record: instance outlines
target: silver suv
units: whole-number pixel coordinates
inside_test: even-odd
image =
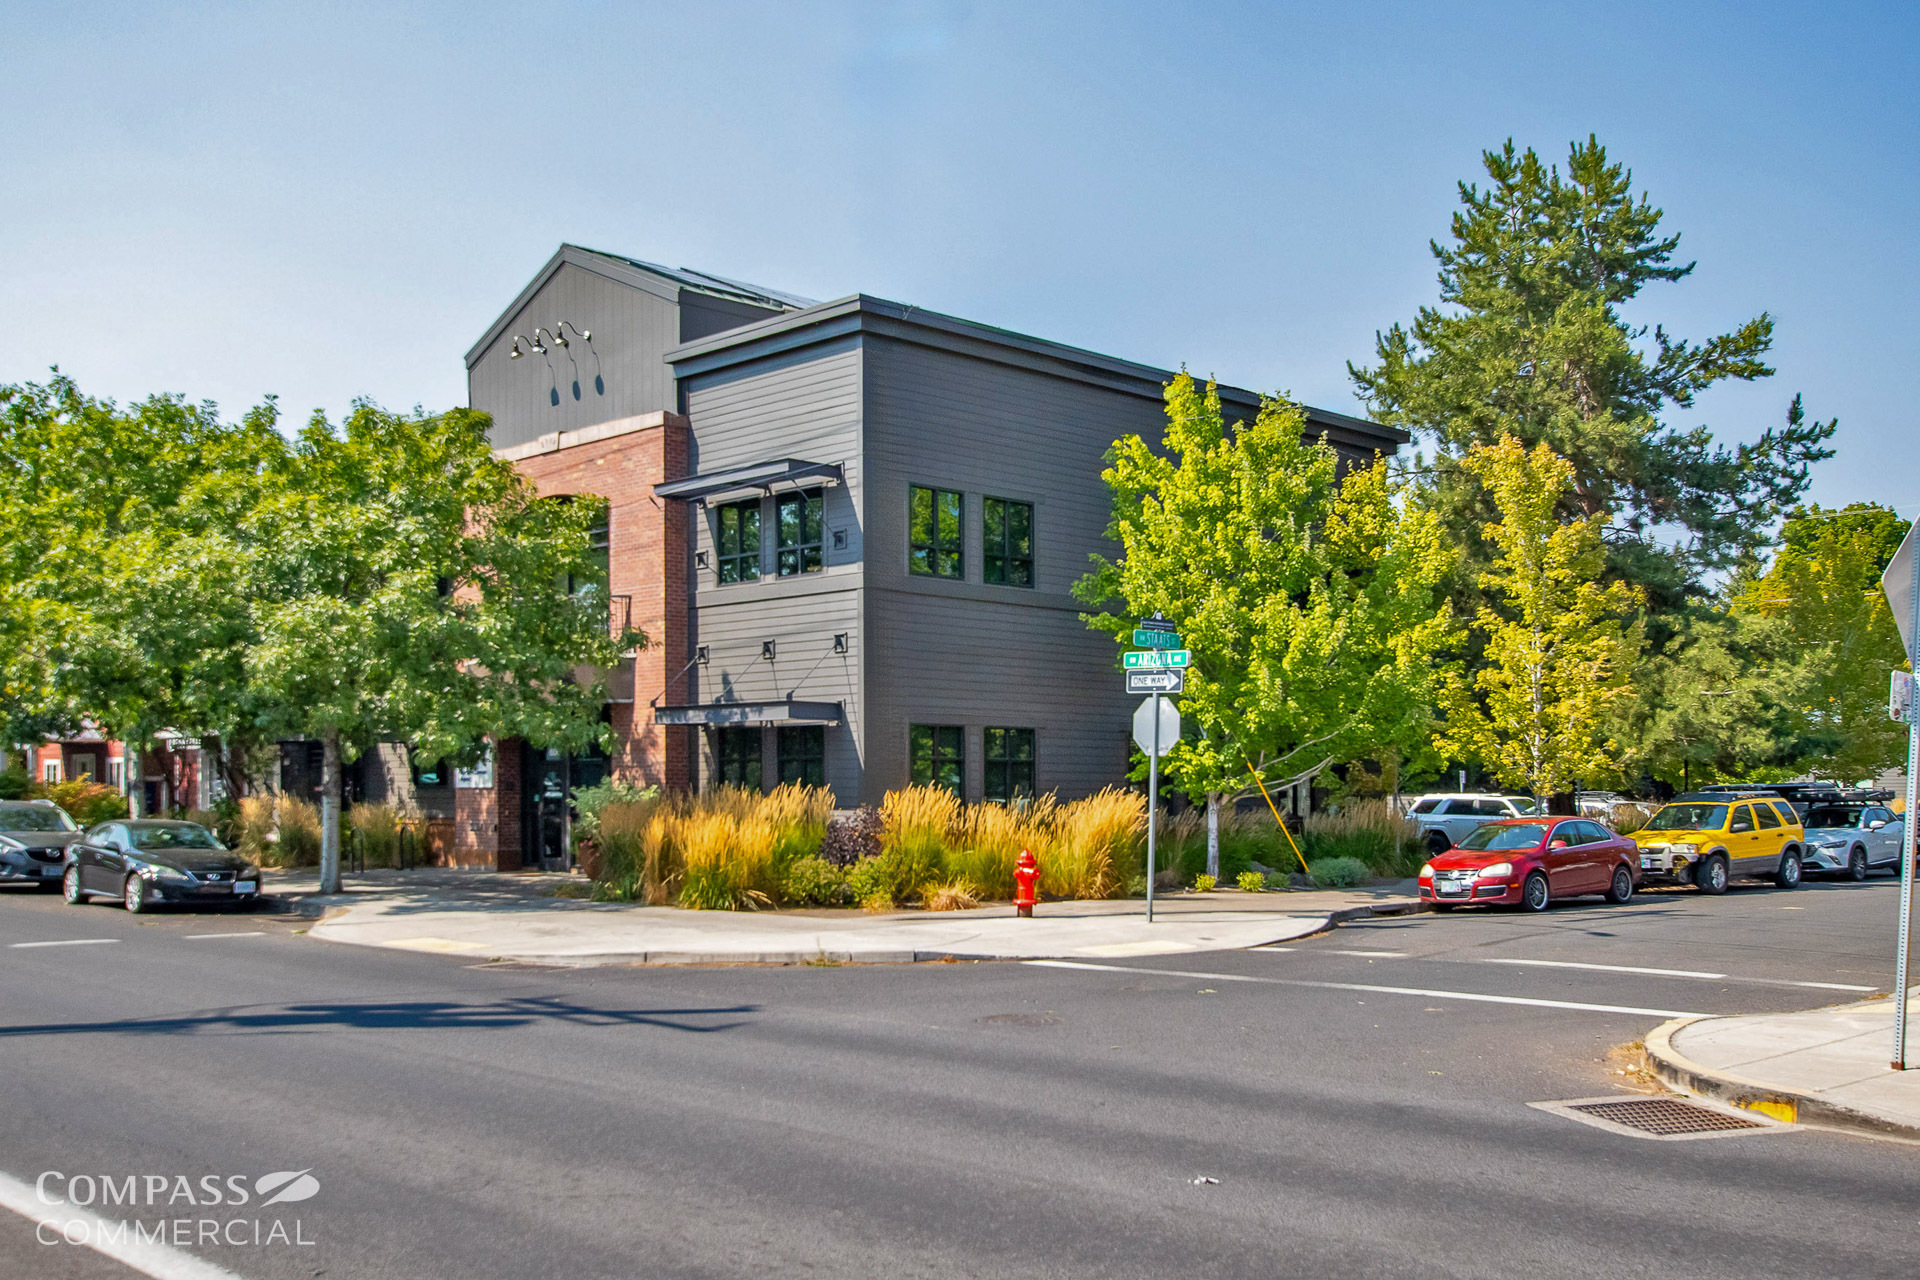
[[[1846,875],[1855,882],[1866,879],[1870,870],[1883,867],[1897,872],[1904,835],[1903,819],[1883,804],[1871,803],[1830,802],[1809,804],[1803,820],[1805,835],[1803,859],[1807,870]]]
[[[1536,808],[1530,799],[1487,793],[1448,793],[1423,796],[1415,800],[1407,817],[1418,826],[1429,855],[1441,853],[1485,823],[1504,819],[1534,816]]]
[[[67,813],[49,800],[32,801],[0,801],[0,883],[34,883],[49,891],[59,886],[68,846],[79,838],[79,830]]]

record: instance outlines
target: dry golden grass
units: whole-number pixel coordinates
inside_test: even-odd
[[[1146,798],[1131,792],[1109,787],[1089,797],[1061,806],[1053,828],[1053,840],[1042,850],[1034,850],[1041,869],[1041,888],[1049,897],[1094,899],[1113,896],[1121,887],[1123,874],[1131,874],[1146,825]]]
[[[980,901],[975,885],[963,876],[945,883],[928,887],[924,892],[924,907],[929,912],[963,910],[970,909],[979,905]]]
[[[978,897],[995,900],[1011,899],[1014,888],[1013,871],[1022,850],[1040,851],[1051,844],[1060,807],[1053,795],[1049,794],[1017,805],[983,804],[968,807],[954,827],[946,859],[946,870],[973,883]]]
[[[389,805],[355,804],[347,813],[348,824],[358,838],[365,865],[369,867],[399,867],[401,859],[401,834],[403,822],[398,810]]]

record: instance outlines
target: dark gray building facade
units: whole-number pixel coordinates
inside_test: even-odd
[[[686,594],[685,632],[650,680],[635,679],[633,726],[684,733],[687,784],[825,781],[843,806],[871,802],[911,780],[946,782],[971,801],[1029,792],[1079,796],[1124,779],[1133,699],[1124,694],[1113,640],[1086,627],[1070,590],[1095,553],[1113,555],[1102,455],[1124,433],[1158,439],[1169,372],[863,295],[822,303],[566,248],[469,357],[473,407],[493,413],[496,448],[513,457],[545,440],[603,451],[618,444],[601,425],[653,414],[685,435],[684,454],[650,495],[663,519],[685,516],[685,539],[663,576]],[[511,337],[564,322],[592,332],[604,391],[573,384],[583,342],[564,349],[571,361],[549,378],[545,360],[505,358]],[[1394,450],[1406,436],[1377,424],[1312,409],[1309,426],[1357,461]],[[1229,415],[1251,418],[1259,404],[1254,393],[1222,387]]]

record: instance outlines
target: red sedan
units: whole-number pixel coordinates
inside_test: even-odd
[[[1556,898],[1603,893],[1610,903],[1623,903],[1631,899],[1639,878],[1637,845],[1593,821],[1581,818],[1501,820],[1481,825],[1454,847],[1423,866],[1419,875],[1420,897],[1442,912],[1457,904],[1511,904],[1529,911],[1542,911]]]

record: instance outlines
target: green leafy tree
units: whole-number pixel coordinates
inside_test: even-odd
[[[1095,556],[1095,568],[1074,587],[1077,597],[1094,608],[1118,605],[1121,612],[1083,615],[1089,625],[1126,641],[1136,618],[1159,613],[1175,623],[1194,656],[1180,710],[1194,728],[1166,757],[1169,778],[1217,814],[1222,799],[1251,790],[1251,771],[1270,782],[1312,777],[1332,763],[1415,743],[1428,733],[1435,653],[1450,636],[1450,615],[1437,592],[1454,559],[1435,517],[1408,502],[1382,461],[1341,474],[1340,460],[1328,443],[1303,439],[1308,426],[1301,407],[1280,399],[1265,400],[1254,423],[1225,424],[1216,386],[1201,389],[1184,371],[1166,389],[1167,427],[1157,447],[1134,434],[1115,442],[1103,475],[1114,496],[1109,536],[1122,548],[1118,561]]]
[[[1835,423],[1809,422],[1796,395],[1783,426],[1732,448],[1716,445],[1707,427],[1676,428],[1662,419],[1720,381],[1766,378],[1774,321],[1765,313],[1699,345],[1628,321],[1621,311],[1651,283],[1681,281],[1695,266],[1676,258],[1680,237],[1661,233],[1662,211],[1633,191],[1632,176],[1592,138],[1570,148],[1565,172],[1512,145],[1484,154],[1487,186],[1462,183],[1450,242],[1431,245],[1439,265],[1440,303],[1377,336],[1375,365],[1348,369],[1375,418],[1413,430],[1433,446],[1435,499],[1450,528],[1465,542],[1490,518],[1485,489],[1462,460],[1473,449],[1513,436],[1529,447],[1543,443],[1571,463],[1573,479],[1560,496],[1562,517],[1602,518],[1609,524],[1608,573],[1642,588],[1656,614],[1677,610],[1707,572],[1725,569],[1766,542],[1774,519],[1804,493],[1810,463],[1826,457]],[[1469,583],[1482,565],[1466,566]]]
[[[1889,719],[1886,709],[1890,672],[1908,667],[1894,619],[1879,581],[1909,525],[1891,510],[1872,504],[1854,504],[1840,511],[1798,509],[1782,528],[1780,549],[1765,574],[1739,595],[1735,608],[1785,623],[1792,651],[1806,675],[1798,688],[1798,735],[1805,748],[1793,762],[1797,769],[1846,780],[1869,777],[1904,760],[1907,730]]]
[[[1604,555],[1600,534],[1604,515],[1563,521],[1556,511],[1575,479],[1575,467],[1543,443],[1529,450],[1512,436],[1467,452],[1462,465],[1485,486],[1499,518],[1481,531],[1495,553],[1491,568],[1478,581],[1494,603],[1481,609],[1474,625],[1484,644],[1485,662],[1473,675],[1450,678],[1441,697],[1446,725],[1435,741],[1442,750],[1479,761],[1505,786],[1524,788],[1536,797],[1571,790],[1579,781],[1614,775],[1616,745],[1606,734],[1611,706],[1626,693],[1625,675],[1634,647],[1624,633],[1622,619],[1635,604],[1634,591],[1624,583],[1600,584]]]
[[[489,449],[486,416],[465,410],[396,416],[363,401],[336,427],[317,414],[279,465],[262,478],[263,497],[242,527],[253,555],[255,637],[246,654],[247,678],[270,725],[282,735],[318,739],[323,745],[322,888],[338,888],[341,768],[364,742],[406,740],[426,757],[473,761],[483,737],[518,737],[575,752],[609,737],[598,716],[605,699],[604,673],[644,636],[609,631],[606,590],[589,554],[590,504],[538,500],[531,483]]]

